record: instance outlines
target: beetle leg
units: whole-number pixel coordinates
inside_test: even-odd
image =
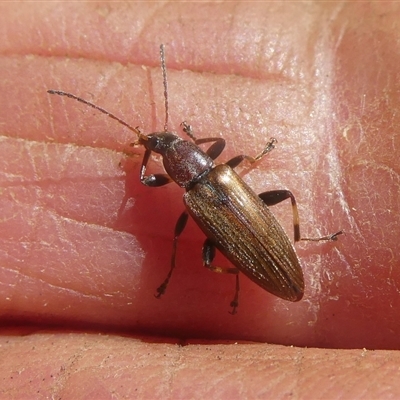
[[[230,304],[232,308],[231,314],[235,314],[238,306],[239,286],[239,270],[234,267],[220,267],[211,265],[215,257],[215,246],[210,239],[206,239],[204,243],[202,251],[203,263],[204,266],[211,271],[219,273],[225,273],[236,274],[236,287],[234,299],[233,299]]]
[[[207,149],[206,154],[214,160],[221,154],[225,147],[226,141],[222,138],[218,138],[214,137],[197,139],[193,133],[192,126],[185,121],[184,120],[181,124],[182,128],[183,126],[183,131],[193,140],[196,145],[213,142],[215,142]]]
[[[237,167],[242,161],[246,159],[248,161],[252,164],[257,161],[261,159],[263,157],[268,153],[274,149],[276,141],[276,139],[272,138],[271,138],[262,151],[256,157],[252,157],[247,155],[242,154],[234,157],[227,162],[226,164],[233,168]]]
[[[178,219],[175,227],[173,243],[173,247],[171,259],[171,263],[170,270],[166,278],[162,284],[157,288],[157,295],[154,296],[157,298],[159,298],[164,294],[170,279],[175,266],[176,255],[177,243],[179,237],[183,231],[186,225],[188,218],[188,214],[185,210]]]
[[[151,154],[151,150],[146,150],[143,159],[140,171],[140,179],[141,183],[147,186],[153,187],[157,187],[165,185],[173,181],[172,180],[167,174],[153,174],[145,176],[145,174],[148,162]]]
[[[219,267],[211,265],[215,257],[215,246],[210,239],[206,239],[203,245],[202,253],[203,261],[203,265],[208,269],[214,272],[221,273],[225,273],[238,274],[239,272],[238,268],[232,267]]]
[[[192,126],[185,121],[184,121],[180,124],[182,127],[182,129],[184,133],[186,133],[196,144],[197,139],[194,135]]]
[[[214,142],[206,151],[206,153],[210,158],[214,160],[221,154],[225,147],[226,141],[222,138],[204,138],[196,140],[195,144],[198,145],[200,144]]]
[[[333,241],[337,240],[337,236],[343,233],[343,231],[339,231],[333,234],[332,234],[317,238],[302,238],[300,232],[299,217],[297,205],[294,195],[288,190],[274,190],[261,193],[259,196],[264,203],[268,206],[272,206],[277,204],[289,198],[291,199],[292,209],[293,214],[294,236],[294,241],[296,242],[301,240],[306,241]]]
[[[238,301],[240,287],[239,286],[239,274],[236,274],[236,285],[235,296],[233,300],[231,301],[230,305],[232,308],[231,314],[233,315],[236,314],[236,310],[239,304]]]

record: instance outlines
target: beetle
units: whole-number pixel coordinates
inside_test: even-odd
[[[257,195],[233,169],[245,160],[253,164],[271,151],[275,146],[276,140],[272,137],[262,151],[254,157],[243,154],[234,157],[225,163],[216,165],[214,161],[222,152],[225,146],[225,139],[214,137],[198,139],[194,136],[192,128],[186,121],[182,123],[183,132],[187,134],[190,140],[185,140],[168,129],[169,108],[168,99],[168,86],[164,45],[160,45],[160,53],[164,87],[165,119],[164,130],[145,135],[137,128],[133,127],[105,109],[70,93],[58,90],[48,90],[48,93],[72,98],[105,114],[129,129],[137,135],[137,141],[131,145],[142,145],[145,149],[140,171],[140,182],[148,187],[159,187],[174,182],[186,190],[183,199],[186,208],[177,221],[174,232],[172,256],[169,273],[157,290],[157,298],[161,297],[165,292],[175,266],[176,252],[178,239],[185,228],[189,214],[206,235],[202,250],[203,265],[213,272],[236,274],[236,288],[234,298],[231,303],[231,313],[235,315],[238,305],[239,283],[239,272],[243,273],[263,289],[283,299],[294,302],[301,300],[304,293],[304,278],[300,263],[293,246],[287,235],[268,207],[290,199],[293,213],[294,241],[333,241],[344,232],[340,231],[333,234],[317,238],[302,238],[300,232],[299,215],[295,198],[289,190],[277,190],[267,191]],[[153,152],[161,155],[166,173],[146,175],[147,164]],[[233,267],[221,267],[213,265],[216,248],[233,264]],[[212,143],[205,152],[198,145]]]

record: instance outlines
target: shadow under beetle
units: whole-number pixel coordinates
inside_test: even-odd
[[[184,140],[174,133],[168,131],[168,91],[164,48],[161,44],[160,50],[164,89],[165,111],[164,131],[145,135],[113,114],[98,106],[72,94],[57,90],[48,90],[48,93],[64,96],[77,100],[105,114],[123,125],[135,133],[139,139],[131,145],[143,145],[145,150],[140,171],[140,182],[147,186],[156,187],[174,182],[187,191],[183,197],[186,209],[179,217],[175,227],[170,270],[166,278],[157,290],[157,298],[164,294],[175,266],[177,241],[185,227],[190,214],[206,236],[202,251],[203,265],[214,272],[236,274],[236,289],[234,298],[230,304],[234,315],[238,306],[239,282],[238,273],[242,272],[254,282],[267,291],[283,299],[295,302],[302,299],[304,292],[304,279],[301,267],[293,246],[285,232],[268,207],[290,198],[293,212],[294,241],[306,240],[310,241],[335,240],[342,231],[318,238],[301,238],[298,211],[294,195],[289,190],[276,190],[264,192],[258,195],[241,179],[234,169],[244,160],[253,163],[259,160],[274,148],[276,140],[271,138],[262,151],[255,157],[241,154],[220,165],[215,165],[214,161],[221,153],[225,146],[225,140],[217,137],[198,139],[194,136],[191,126],[184,121],[181,125],[191,141]],[[147,165],[152,152],[161,154],[166,174],[146,174]],[[224,268],[212,265],[216,247],[235,267]],[[200,149],[199,144],[212,143],[206,151]]]

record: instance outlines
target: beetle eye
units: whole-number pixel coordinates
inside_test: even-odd
[[[158,136],[152,135],[150,136],[149,134],[148,139],[148,140],[146,144],[146,147],[151,150],[155,150],[159,145],[159,143],[160,141]]]

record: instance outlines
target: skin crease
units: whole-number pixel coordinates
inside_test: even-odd
[[[152,398],[233,398],[274,397],[320,398],[395,397],[400,395],[398,363],[399,255],[398,124],[398,21],[400,6],[396,3],[306,3],[222,3],[224,4],[138,3],[97,3],[2,4],[0,16],[2,78],[0,103],[2,194],[0,297],[2,324],[0,373],[3,397],[24,398],[29,391],[38,397],[91,398],[129,397]],[[190,121],[199,137],[221,135],[229,142],[220,162],[244,151],[254,156],[272,135],[278,139],[277,148],[253,168],[244,167],[245,179],[256,192],[288,187],[297,197],[304,236],[347,231],[336,243],[296,245],[306,278],[305,299],[293,304],[274,298],[246,279],[241,279],[240,306],[235,318],[228,314],[234,288],[234,277],[212,274],[201,267],[200,250],[204,238],[192,222],[180,242],[176,270],[164,298],[157,302],[152,295],[167,274],[174,223],[182,211],[181,192],[175,185],[156,189],[141,187],[137,176],[143,150],[134,148],[135,156],[119,165],[134,138],[130,132],[109,119],[68,99],[46,95],[46,89],[62,89],[87,98],[147,132],[163,129],[162,83],[158,57],[158,44],[166,43],[170,104],[170,129],[178,131],[181,120]],[[283,204],[274,209],[291,238],[289,205]],[[226,340],[259,342],[258,344],[224,344]],[[182,338],[192,345],[181,347],[174,344]],[[134,331],[134,338],[121,334]]]

